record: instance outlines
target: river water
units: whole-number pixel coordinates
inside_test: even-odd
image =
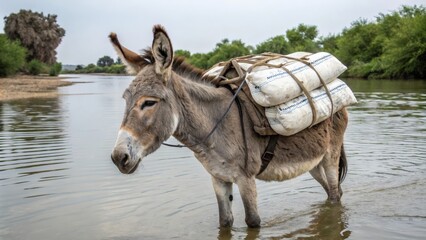
[[[258,192],[259,212],[262,219],[262,228],[258,230],[248,229],[245,224],[243,206],[236,187],[233,208],[235,221],[232,229],[219,229],[218,224],[218,212],[214,193],[209,176],[189,150],[163,147],[145,159],[139,170],[131,175],[121,175],[111,161],[110,155],[123,114],[124,101],[120,96],[131,80],[131,77],[78,75],[73,81],[86,82],[59,89],[61,94],[58,98],[21,100],[0,103],[0,239],[62,239],[308,239],[424,239],[426,235],[426,81],[370,81],[356,80],[348,81],[360,103],[349,108],[350,121],[345,138],[345,144],[349,165],[349,172],[342,186],[344,193],[341,204],[331,205],[325,201],[326,195],[320,185],[307,174],[289,181],[278,183],[258,182]]]

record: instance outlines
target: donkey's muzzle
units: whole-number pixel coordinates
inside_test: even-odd
[[[111,153],[111,158],[113,162],[118,168],[122,173],[130,173],[131,169],[132,171],[133,166],[129,166],[130,164],[130,159],[129,154],[126,153],[121,151],[114,150],[112,154]]]
[[[117,140],[112,152],[111,157],[113,162],[117,167],[121,173],[128,174],[133,173],[137,169],[138,165],[142,159],[144,150],[143,146],[140,145],[139,141],[132,136],[128,131],[121,129],[118,134]]]

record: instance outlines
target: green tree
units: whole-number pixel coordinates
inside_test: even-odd
[[[114,64],[114,60],[110,57],[108,56],[104,56],[100,58],[99,58],[97,62],[97,66],[101,67],[110,66]]]
[[[338,49],[338,47],[337,42],[340,37],[340,35],[329,35],[326,37],[320,37],[318,41],[321,51],[329,52],[330,53],[335,54]]]
[[[211,52],[207,53],[198,53],[192,54],[189,60],[190,63],[195,66],[202,69],[207,69],[211,66],[208,63],[209,60],[212,54]]]
[[[51,66],[50,65],[49,75],[52,76],[58,76],[60,73],[62,69],[62,64],[57,62],[58,63],[56,63]]]
[[[381,41],[375,41],[379,33],[379,29],[376,24],[367,21],[367,20],[362,19],[352,23],[351,27],[343,30],[341,38],[338,39],[337,44],[338,50],[336,54],[340,59],[344,63],[348,65],[352,64],[356,61],[366,63],[377,57],[381,55],[382,51]]]
[[[178,49],[180,50],[177,50],[174,52],[175,56],[180,56],[188,59],[192,56],[191,55],[190,51],[184,50]]]
[[[258,54],[266,52],[270,52],[282,54],[287,54],[290,52],[289,49],[289,45],[284,35],[279,35],[274,37],[273,37],[257,45],[255,51],[254,49],[254,53]]]
[[[318,35],[318,31],[316,26],[312,26],[303,24],[299,24],[296,28],[293,28],[286,31],[286,37],[287,37],[291,52],[301,51],[314,52],[318,50],[319,48],[316,42],[315,43],[315,39]]]
[[[117,64],[113,64],[115,65],[112,65],[108,67],[106,67],[105,72],[113,74],[122,74],[126,73],[126,69],[124,68],[127,68],[123,65]]]
[[[25,62],[26,53],[26,49],[21,46],[18,42],[9,40],[4,34],[0,34],[0,76],[3,77],[15,74],[18,70],[24,66]]]
[[[241,40],[234,40],[230,43],[228,39],[224,39],[219,43],[217,43],[216,47],[211,54],[210,58],[208,59],[207,64],[208,68],[219,62],[224,61],[226,61],[232,58],[250,54],[251,52],[250,47],[246,46]]]
[[[27,66],[27,70],[29,74],[34,75],[39,75],[43,70],[43,63],[38,60],[34,59],[29,62],[28,62]]]
[[[342,62],[348,66],[348,75],[352,77],[375,78],[422,78],[426,77],[425,69],[426,61],[426,16],[426,11],[424,7],[411,6],[404,6],[398,11],[394,11],[387,14],[380,14],[373,23],[363,19],[356,21],[348,28],[344,29],[342,33],[336,40],[337,44],[335,54]]]
[[[253,49],[251,46],[247,46],[240,40],[233,40],[232,42],[227,39],[223,39],[221,42],[217,43],[215,48],[211,52],[205,53],[196,53],[191,55],[189,51],[181,50],[177,50],[178,56],[183,56],[187,57],[189,54],[189,63],[199,68],[206,69],[210,68],[215,64],[222,61],[226,61],[232,58],[250,54]]]
[[[13,40],[19,40],[22,45],[28,50],[28,60],[36,59],[47,64],[52,64],[56,62],[56,52],[55,50],[61,42],[62,38],[65,34],[65,30],[58,25],[57,20],[57,15],[50,15],[44,16],[43,13],[33,12],[30,10],[20,10],[20,13],[13,13],[4,18],[5,22],[4,31],[9,38]]]
[[[397,78],[426,78],[426,9],[423,7],[411,7],[403,6],[399,13],[401,17],[398,23],[394,25],[397,30],[395,29],[392,36],[384,43],[384,51],[380,59],[383,63],[384,77]],[[383,22],[394,16],[396,12],[383,18]]]

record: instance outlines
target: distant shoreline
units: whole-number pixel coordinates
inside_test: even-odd
[[[64,80],[66,77],[35,76],[24,75],[19,75],[11,77],[0,78],[0,102],[7,101],[22,99],[35,98],[47,98],[56,97],[59,95],[58,91],[58,87],[69,86],[75,83]]]

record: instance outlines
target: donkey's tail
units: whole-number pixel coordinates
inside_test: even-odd
[[[342,183],[344,180],[346,176],[348,169],[346,155],[344,149],[344,145],[342,144],[340,157],[339,162],[339,183]]]

